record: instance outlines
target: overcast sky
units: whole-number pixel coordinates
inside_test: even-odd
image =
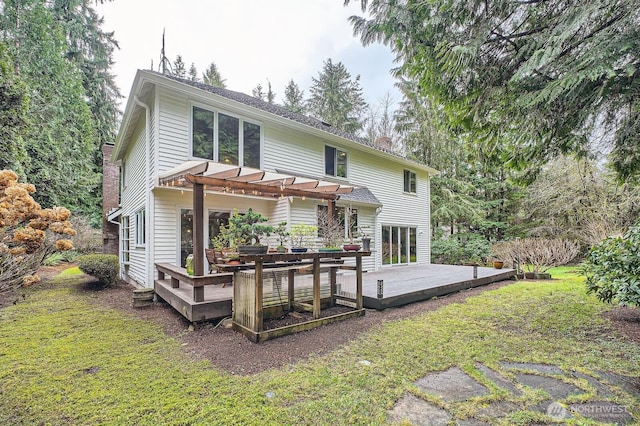
[[[347,20],[350,15],[361,14],[358,0],[345,7],[342,0],[116,0],[96,6],[98,11],[106,19],[102,30],[114,32],[121,48],[114,54],[117,83],[124,96],[128,96],[136,69],[149,69],[152,64],[157,71],[160,56],[162,33],[164,28],[166,56],[173,62],[177,54],[181,55],[188,68],[193,61],[200,75],[214,61],[230,89],[250,94],[259,82],[266,88],[269,79],[276,94],[276,101],[281,104],[285,86],[291,78],[308,94],[312,76],[316,78],[326,58],[342,62],[353,76],[360,74],[365,99],[374,105],[389,91],[395,102],[401,100],[389,70],[394,67],[393,56],[386,46],[378,45],[363,47],[358,38],[354,37],[351,25]]]

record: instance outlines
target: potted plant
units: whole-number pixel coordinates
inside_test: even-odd
[[[287,238],[290,234],[287,230],[286,224],[288,222],[284,221],[279,223],[277,227],[273,231],[277,236],[279,243],[276,249],[278,253],[286,253],[287,249],[285,246],[285,242]]]
[[[358,227],[360,238],[362,242],[362,250],[366,252],[370,252],[370,245],[371,239],[365,230],[365,227]]]
[[[236,210],[229,219],[229,227],[231,235],[231,239],[237,244],[239,254],[263,254],[267,252],[268,247],[259,243],[262,236],[269,236],[273,231],[273,227],[269,225],[264,225],[261,223],[268,222],[267,218],[263,217],[260,213],[255,213],[251,208],[244,214],[239,214]]]
[[[302,223],[300,224],[296,224],[291,227],[290,234],[291,241],[292,245],[291,250],[294,253],[306,252],[308,249],[307,245],[310,241],[313,236],[317,234],[318,227],[314,225],[309,225]]]

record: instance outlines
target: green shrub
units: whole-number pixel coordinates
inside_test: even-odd
[[[96,254],[91,254],[78,257],[77,262],[81,271],[98,279],[103,284],[107,286],[115,284],[118,275],[119,267],[118,255]]]
[[[432,242],[431,251],[433,263],[450,264],[459,264],[467,262],[471,262],[484,263],[489,255],[490,249],[490,244],[483,236],[471,233],[455,234],[447,238],[436,239]]]
[[[640,307],[640,224],[636,224],[622,237],[608,238],[602,241],[591,249],[582,266],[582,271],[586,278],[587,293],[594,293],[601,301],[609,303],[616,302],[622,305]]]
[[[65,252],[55,252],[45,257],[45,258],[42,263],[45,266],[56,266],[61,264],[65,259],[63,253]]]

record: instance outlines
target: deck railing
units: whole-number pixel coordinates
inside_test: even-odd
[[[158,272],[158,281],[165,280],[165,275],[169,275],[172,288],[179,288],[181,283],[192,287],[193,291],[193,300],[196,302],[204,302],[204,286],[211,285],[232,283],[233,277],[233,273],[221,273],[199,276],[189,275],[185,268],[166,263],[156,263],[155,265]]]

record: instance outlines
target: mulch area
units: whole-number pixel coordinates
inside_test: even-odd
[[[338,322],[295,334],[256,344],[251,342],[242,335],[216,322],[205,322],[192,325],[168,304],[162,302],[139,308],[132,308],[132,287],[122,281],[115,287],[101,289],[89,278],[86,283],[77,289],[81,292],[92,292],[96,302],[102,306],[126,312],[144,320],[152,321],[161,326],[166,334],[180,340],[184,350],[195,359],[208,360],[215,366],[232,374],[249,375],[273,368],[278,368],[329,352],[359,338],[362,334],[383,323],[410,317],[423,312],[436,310],[449,304],[460,302],[483,291],[496,289],[514,282],[511,281],[500,282],[456,293],[443,297],[382,311],[368,310],[364,316]],[[635,343],[640,344],[640,309],[620,307],[615,307],[604,315],[612,321],[613,329]],[[39,271],[43,280],[55,275],[68,266],[60,266]],[[19,304],[19,297],[14,297]]]

